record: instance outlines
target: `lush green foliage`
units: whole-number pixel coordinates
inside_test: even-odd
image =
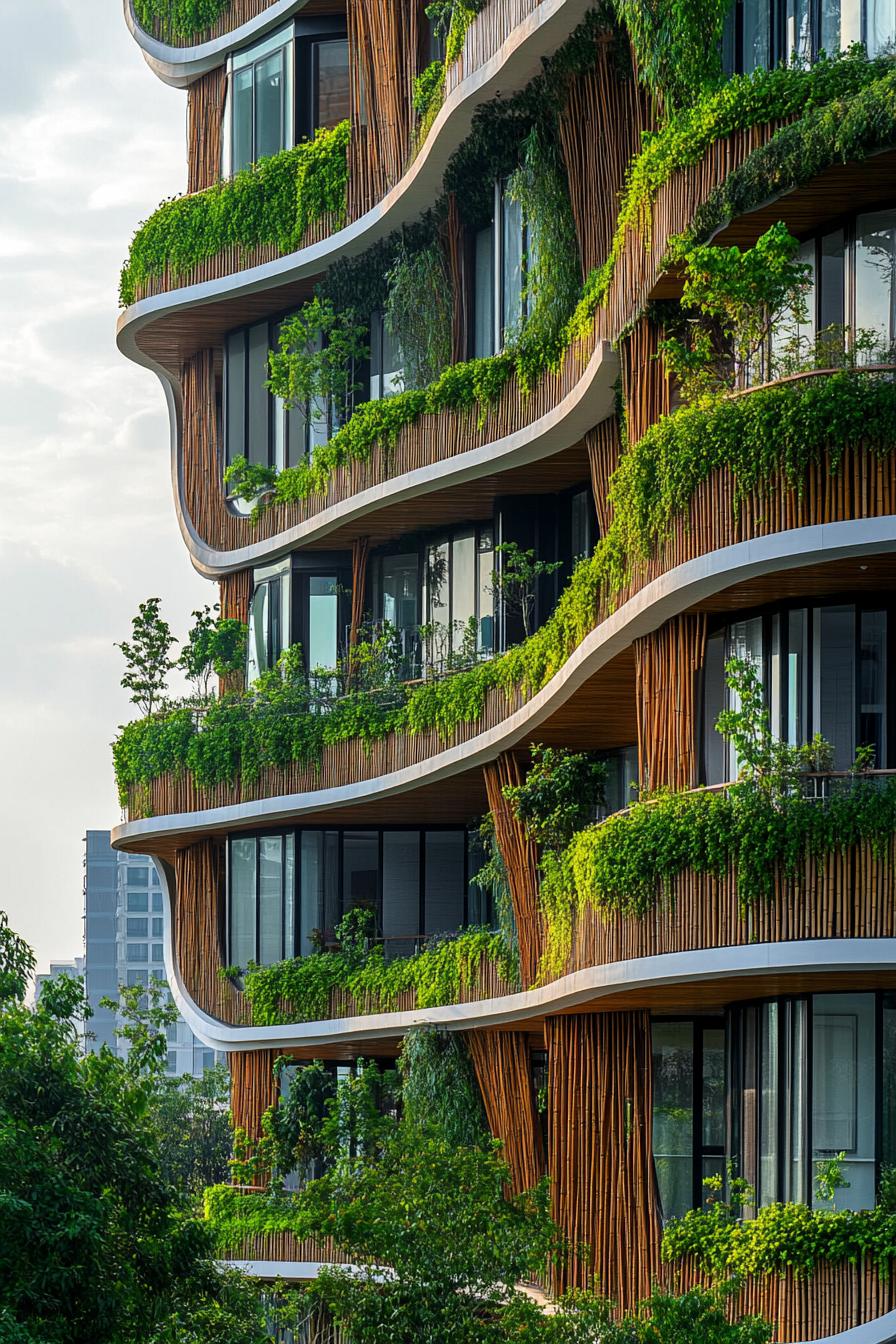
[[[667,537],[673,520],[685,512],[698,485],[716,468],[730,469],[736,486],[732,506],[736,511],[744,494],[765,489],[782,477],[787,486],[801,488],[808,468],[824,461],[829,453],[831,473],[837,473],[846,450],[857,447],[877,458],[887,457],[896,446],[896,387],[886,375],[846,371],[758,389],[740,397],[719,398],[681,409],[655,423],[639,442],[625,451],[609,486],[614,520],[601,547],[606,581],[611,591],[625,582],[633,564],[646,558]]]
[[[481,1098],[463,1033],[440,1031],[434,1028],[419,1027],[412,1030],[405,1036],[401,1057],[403,1121],[423,1131],[434,1126],[453,1146],[478,1147],[488,1140],[488,1132]]]
[[[172,646],[176,641],[167,622],[160,616],[160,599],[154,596],[139,604],[137,615],[133,618],[131,640],[118,644],[126,661],[126,671],[121,681],[122,688],[131,691],[131,700],[145,715],[150,716],[164,695],[168,674],[175,665],[170,656]]]
[[[692,223],[685,235],[686,241],[703,240],[725,221],[755,208],[769,197],[801,187],[835,164],[859,161],[878,150],[891,147],[896,139],[896,73],[891,56],[866,62],[860,54],[852,54],[836,63],[822,63],[818,96],[810,96],[799,120],[778,130],[767,144],[753,152],[741,166],[735,169],[696,211]],[[842,77],[845,87],[836,87]]]
[[[671,259],[683,267],[684,277],[681,307],[686,338],[676,334],[659,343],[666,373],[677,380],[683,401],[691,404],[710,395],[743,387],[761,366],[772,331],[780,332],[785,324],[807,320],[806,295],[811,282],[809,266],[795,260],[799,244],[781,221],[770,227],[750,249],[704,245],[672,248]]]
[[[822,59],[810,67],[779,67],[733,78],[673,114],[657,132],[644,135],[643,149],[630,165],[609,258],[586,279],[584,295],[569,325],[569,337],[586,335],[597,308],[604,299],[630,230],[650,241],[652,206],[660,189],[678,170],[697,165],[711,146],[738,130],[774,121],[800,118],[796,125],[777,132],[769,146],[752,154],[744,167],[729,176],[724,187],[711,198],[712,205],[697,212],[688,240],[699,241],[723,218],[749,209],[767,196],[813,177],[832,162],[860,156],[872,147],[890,143],[895,138],[892,59],[884,56],[870,61],[860,46],[833,59]],[[783,167],[785,162],[796,176],[792,181]]]
[[[690,1255],[714,1278],[722,1282],[734,1275],[783,1274],[792,1269],[799,1277],[810,1276],[819,1265],[861,1261],[865,1256],[876,1265],[882,1276],[888,1277],[896,1254],[896,1214],[880,1208],[862,1212],[815,1210],[801,1203],[774,1204],[759,1209],[753,1219],[741,1220],[732,1206],[718,1200],[669,1222],[664,1231],[661,1256],[668,1262]]]
[[[731,742],[740,765],[738,780],[724,793],[663,791],[572,837],[563,853],[550,852],[543,856],[541,898],[547,919],[547,943],[541,969],[542,979],[561,974],[568,954],[575,916],[587,907],[639,916],[655,905],[672,878],[686,869],[721,874],[734,864],[741,902],[745,906],[773,895],[776,869],[792,877],[802,870],[807,856],[817,857],[868,840],[876,849],[888,843],[896,825],[896,787],[888,779],[882,790],[868,773],[867,752],[860,748],[849,789],[821,802],[805,796],[801,785],[806,772],[831,770],[832,748],[819,734],[804,746],[795,747],[773,736],[759,673],[751,663],[732,659],[726,665],[726,679],[740,707],[721,712],[715,727]]]
[[[513,974],[501,936],[486,929],[469,928],[454,936],[433,940],[416,955],[386,961],[380,945],[373,946],[359,959],[342,951],[314,953],[266,967],[250,967],[245,977],[245,992],[255,1025],[321,1020],[330,1016],[330,996],[333,991],[342,990],[355,998],[359,1012],[392,1012],[403,992],[416,991],[417,1008],[432,1007],[459,1001],[462,987],[473,989],[478,985],[481,960],[493,961],[501,974]]]
[[[139,287],[153,278],[169,275],[174,282],[187,275],[192,268],[230,246],[245,249],[273,243],[285,254],[297,249],[310,224],[330,213],[340,224],[345,217],[349,126],[348,120],[331,129],[320,129],[313,139],[259,161],[228,179],[198,193],[165,202],[136,232],[120,279],[120,302],[124,307],[135,301]]]
[[[607,766],[586,753],[574,753],[564,749],[532,744],[532,761],[522,785],[505,787],[504,795],[510,803],[517,818],[526,828],[530,836],[541,846],[557,851],[569,844],[575,834],[594,816],[596,808],[602,800]]]
[[[533,1303],[525,1304],[519,1300],[510,1306],[503,1323],[508,1341],[523,1339],[529,1344],[768,1344],[773,1328],[758,1317],[746,1317],[730,1322],[726,1310],[724,1289],[716,1292],[694,1289],[678,1298],[658,1289],[632,1313],[615,1321],[609,1304],[589,1293],[573,1292],[561,1299],[557,1313],[547,1315]]]
[[[616,15],[628,32],[637,63],[639,78],[660,100],[666,109],[689,105],[708,87],[717,82],[721,75],[721,42],[724,22],[733,0],[703,0],[698,5],[691,0],[612,0]]]
[[[241,672],[245,666],[248,629],[246,624],[236,619],[213,616],[210,607],[193,612],[194,623],[181,650],[177,665],[193,684],[197,699],[204,700],[208,699],[210,679],[213,673],[221,677]]]
[[[15,1344],[153,1344],[207,1344],[225,1338],[236,1344],[264,1344],[268,1337],[254,1295],[215,1269],[210,1234],[166,1178],[154,1101],[156,1076],[119,1059],[108,1050],[81,1056],[71,1022],[90,1013],[79,982],[62,977],[47,982],[33,1011],[23,1004],[22,971],[31,965],[31,955],[0,918],[0,1174],[0,1337]]]
[[[199,720],[190,704],[126,725],[112,748],[122,805],[127,805],[129,788],[146,784],[164,773],[189,770],[198,787],[239,779],[251,782],[266,766],[282,767],[292,761],[316,763],[327,745],[358,736],[367,745],[394,731],[416,733],[432,729],[447,739],[459,724],[474,721],[482,714],[488,692],[496,687],[509,694],[518,687],[530,695],[545,685],[594,626],[598,609],[600,569],[597,555],[578,564],[551,617],[528,640],[499,657],[444,678],[390,691],[387,696],[358,689],[334,700],[323,714],[304,677],[296,675],[295,649],[286,651],[279,667],[264,675],[245,694],[231,694],[211,703]]]
[[[199,35],[213,26],[230,5],[231,0],[134,0],[134,10],[136,18],[145,31],[153,32],[157,23],[161,38],[170,42],[187,39],[196,39]]]
[[[418,389],[434,381],[451,362],[453,307],[451,282],[443,250],[436,237],[428,246],[412,250],[403,243],[387,276],[388,296],[385,312],[386,324],[401,353],[403,381],[406,388]]]

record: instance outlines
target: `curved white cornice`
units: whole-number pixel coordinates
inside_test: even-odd
[[[165,83],[176,88],[185,88],[201,76],[222,63],[229,52],[251,41],[257,40],[305,6],[308,0],[273,0],[272,4],[253,19],[225,34],[202,43],[182,47],[172,46],[160,41],[144,30],[136,19],[133,0],[122,0],[125,22],[150,68]]]
[[[882,1316],[842,1332],[813,1341],[806,1341],[806,1344],[893,1344],[896,1339],[896,1312],[889,1312]]]
[[[848,558],[884,553],[896,549],[896,514],[880,518],[860,519],[789,530],[713,551],[683,564],[652,581],[592,630],[542,690],[496,726],[412,765],[369,780],[302,793],[270,797],[239,804],[130,821],[113,830],[113,845],[136,852],[152,852],[154,841],[203,832],[225,832],[238,826],[283,824],[313,812],[401,794],[480,765],[527,738],[583,684],[635,640],[703,600],[735,584],[765,574]]]

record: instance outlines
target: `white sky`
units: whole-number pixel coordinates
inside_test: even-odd
[[[134,228],[163,198],[183,190],[185,182],[185,94],[165,86],[151,73],[125,28],[120,0],[0,0],[4,31],[0,51],[0,633],[0,834],[4,862],[0,906],[36,950],[39,968],[82,951],[82,838],[86,829],[112,827],[119,819],[109,746],[118,725],[133,716],[120,683],[122,657],[112,642],[127,636],[138,601],[157,594],[176,634],[184,635],[192,608],[216,599],[216,589],[193,571],[176,525],[170,488],[167,417],[159,381],[118,354],[114,343],[118,271]]]

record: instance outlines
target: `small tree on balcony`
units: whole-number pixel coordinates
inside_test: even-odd
[[[245,665],[248,630],[247,625],[239,620],[212,615],[212,609],[207,606],[193,613],[194,623],[181,650],[177,665],[194,685],[198,699],[207,700],[209,693],[209,682],[213,673],[222,677],[242,671]],[[214,612],[219,610],[216,604]]]
[[[563,566],[561,561],[551,562],[537,559],[534,549],[523,550],[516,542],[501,543],[495,550],[495,555],[501,557],[501,568],[493,571],[491,589],[494,596],[502,602],[506,611],[520,615],[525,640],[531,635],[538,580],[554,573]]]
[[[154,596],[139,604],[138,613],[132,620],[132,639],[116,644],[125,657],[126,671],[121,680],[122,687],[131,692],[131,700],[147,718],[151,716],[165,696],[168,675],[175,665],[170,655],[175,639],[168,624],[160,615],[160,599]]]

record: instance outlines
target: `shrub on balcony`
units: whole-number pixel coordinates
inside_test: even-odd
[[[881,1207],[865,1211],[816,1210],[799,1203],[773,1204],[758,1210],[754,1218],[742,1221],[730,1204],[714,1202],[670,1221],[663,1232],[662,1259],[671,1263],[690,1256],[714,1280],[724,1282],[733,1276],[794,1273],[799,1278],[811,1277],[821,1265],[870,1260],[883,1278],[889,1278],[896,1253],[896,1214]]]
[[[331,129],[320,129],[312,139],[262,160],[204,191],[167,201],[137,230],[121,276],[120,301],[123,307],[135,302],[139,287],[151,279],[169,275],[175,281],[187,275],[195,266],[229,247],[247,249],[273,243],[285,254],[296,250],[310,225],[328,214],[342,222],[346,210],[347,160],[350,126],[347,120]]]
[[[361,1013],[393,1012],[402,994],[415,991],[416,1008],[429,1008],[459,1001],[463,990],[476,990],[483,960],[492,961],[501,977],[513,983],[517,974],[501,934],[482,928],[468,928],[455,935],[436,938],[415,955],[386,961],[381,945],[373,945],[358,958],[342,950],[318,952],[265,967],[250,966],[244,980],[244,993],[251,1006],[253,1025],[260,1026],[327,1019],[331,1014],[331,994],[341,991],[353,998]]]
[[[697,213],[687,238],[698,242],[729,214],[734,215],[787,188],[809,180],[830,164],[863,156],[896,140],[893,57],[868,58],[861,45],[808,67],[778,67],[732,78],[671,115],[659,131],[644,134],[644,147],[630,164],[609,257],[587,277],[583,296],[569,324],[569,336],[584,336],[606,294],[630,231],[638,233],[650,244],[653,205],[661,188],[678,171],[697,165],[712,145],[742,129],[800,117],[799,121],[777,132],[767,146],[754,152]]]
[[[134,0],[134,13],[141,27],[148,32],[155,32],[157,25],[161,39],[170,42],[194,38],[212,27],[230,6],[232,0]]]

